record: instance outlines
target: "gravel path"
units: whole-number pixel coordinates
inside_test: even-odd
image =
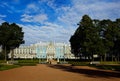
[[[69,65],[48,65],[40,64],[36,66],[25,66],[18,68],[13,69],[4,71],[0,71],[0,81],[120,81],[120,73],[118,72],[112,71],[108,71],[100,70],[86,66],[78,66],[74,67]]]

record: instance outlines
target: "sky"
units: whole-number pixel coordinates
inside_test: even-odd
[[[77,23],[79,23],[83,15],[87,14],[88,15],[93,19],[98,19],[100,20],[105,19],[109,19],[114,20],[118,18],[120,18],[120,0],[0,0],[0,24],[4,22],[15,23],[22,27],[24,34],[25,45],[28,45],[40,42],[40,41],[45,42],[50,42],[48,41],[56,42],[69,43],[69,38],[70,40],[71,35],[73,35],[78,26]]]

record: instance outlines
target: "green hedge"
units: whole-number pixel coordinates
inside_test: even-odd
[[[17,60],[19,64],[20,63],[39,63],[39,60]]]
[[[37,59],[34,60],[30,59],[27,59],[23,60],[16,60],[18,61],[17,65],[24,66],[34,66],[38,64],[39,62],[39,60]]]
[[[38,64],[34,63],[19,63],[14,65],[25,66],[36,66]]]

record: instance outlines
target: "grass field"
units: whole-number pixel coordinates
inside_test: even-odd
[[[120,62],[110,62],[112,61],[106,62],[100,62],[100,64],[96,65],[95,64],[91,65],[90,62],[80,62],[76,61],[78,62],[74,61],[69,61],[68,63],[72,65],[73,66],[88,66],[100,69],[109,70],[111,70],[120,71]],[[0,60],[0,72],[2,70],[6,70],[19,67],[24,66],[33,66],[37,65],[40,61],[43,62],[41,60],[37,59],[31,60],[30,58],[29,60],[27,59],[23,60],[14,60],[19,62],[18,63],[11,65],[4,64],[7,63],[3,60]],[[44,59],[43,61],[45,61]]]
[[[30,60],[32,59],[28,60],[27,59],[25,60],[14,60],[18,62],[19,63],[11,64],[5,64],[8,63],[3,60],[0,60],[0,71],[5,70],[6,70],[19,67],[24,66],[34,66],[38,64],[39,62],[39,60],[38,59],[34,60]]]
[[[94,67],[100,69],[109,70],[120,71],[120,65],[89,65],[90,67]]]
[[[11,69],[16,68],[21,66],[18,65],[6,65],[0,64],[0,71]]]
[[[100,64],[90,64],[90,62],[80,62],[70,61],[69,63],[73,65],[74,66],[88,66],[100,69],[109,70],[111,70],[120,71],[120,62],[114,62],[110,61],[106,62],[100,62]]]

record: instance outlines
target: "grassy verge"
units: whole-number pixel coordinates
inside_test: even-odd
[[[27,60],[16,60],[19,62],[15,65],[26,66],[34,66],[38,64],[39,62],[39,60],[35,59],[37,60],[29,60],[25,59]]]
[[[120,65],[89,65],[90,67],[94,67],[100,69],[109,70],[120,71]]]
[[[25,66],[36,66],[38,64],[34,63],[18,63],[14,65]]]
[[[89,65],[89,62],[79,62],[69,61],[68,63],[73,65],[74,66],[84,66]]]
[[[70,61],[68,62],[74,66],[88,66],[100,69],[109,70],[120,71],[120,62],[114,62],[110,61],[106,62],[100,62],[100,64],[90,64],[90,62],[80,62],[76,61],[78,62],[72,61]]]
[[[0,60],[0,63],[6,63],[6,61],[4,60]]]
[[[19,64],[20,63],[39,63],[39,60],[35,59],[37,60],[29,60],[25,59],[27,60],[17,60]]]
[[[110,61],[102,61],[104,62],[100,62],[100,64],[105,65],[109,65],[120,64],[120,62],[116,62]]]
[[[0,64],[0,71],[11,69],[16,68],[21,66],[18,65],[6,65]]]
[[[39,60],[29,60],[25,59],[27,60],[14,60],[19,62],[12,65],[5,64],[7,63],[3,60],[0,60],[0,71],[11,69],[23,66],[34,66],[38,64],[39,62]]]

